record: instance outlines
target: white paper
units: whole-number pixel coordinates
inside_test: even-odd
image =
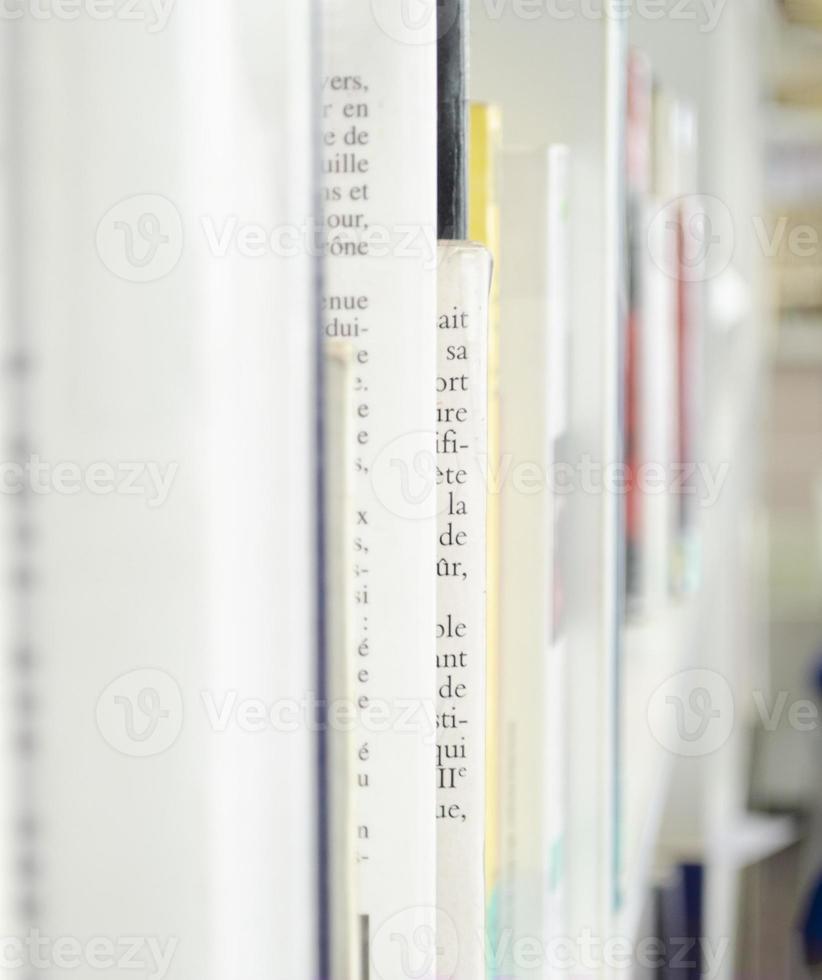
[[[468,980],[483,976],[485,968],[484,824],[485,820],[485,719],[488,402],[488,328],[491,255],[483,246],[461,242],[440,244],[438,283],[437,474],[439,507],[437,566],[437,683],[438,687],[437,794],[438,977]]]

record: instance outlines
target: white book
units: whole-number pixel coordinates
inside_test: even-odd
[[[677,287],[675,242],[665,221],[659,220],[658,215],[665,212],[665,204],[658,198],[650,198],[646,206],[642,248],[641,336],[640,383],[644,410],[639,433],[640,457],[645,467],[644,490],[639,498],[642,510],[643,560],[640,566],[642,604],[649,614],[664,608],[670,598],[670,580],[677,534],[677,516],[676,501],[669,489],[676,459],[677,431],[676,393],[678,389],[677,364]]]
[[[437,565],[437,822],[438,976],[462,980],[475,980],[485,973],[484,827],[485,823],[485,711],[488,412],[488,327],[492,256],[483,246],[468,242],[442,242],[439,247],[438,278],[437,476],[439,505]]]
[[[435,413],[436,339],[431,328],[436,312],[436,116],[435,9],[419,21],[410,40],[401,2],[364,4],[358,0],[322,0],[323,54],[321,85],[326,260],[322,328],[326,338],[346,337],[353,348],[353,531],[350,543],[354,643],[358,657],[353,689],[358,710],[356,789],[359,940],[365,969],[381,980],[404,980],[410,974],[433,978],[435,970],[435,694],[436,552]]]
[[[330,340],[325,343],[323,465],[325,501],[325,537],[324,612],[326,619],[325,686],[328,707],[324,732],[325,746],[320,806],[325,808],[327,827],[325,880],[327,891],[328,980],[343,980],[361,975],[360,948],[357,938],[356,843],[356,793],[354,787],[356,756],[354,687],[356,662],[352,630],[353,606],[351,599],[352,571],[348,553],[354,527],[351,490],[353,479],[353,351],[348,340]]]
[[[669,279],[667,291],[655,270],[651,301],[670,307],[669,318],[657,320],[665,334],[655,342],[668,346],[668,324],[674,333],[669,345],[674,363],[665,376],[672,383],[664,400],[671,419],[671,453],[665,482],[674,536],[669,548],[669,590],[675,593],[693,590],[699,578],[699,541],[693,509],[693,478],[687,475],[697,449],[694,443],[698,427],[701,296],[700,283],[708,276],[707,261],[721,251],[706,249],[703,231],[714,219],[720,232],[721,211],[715,213],[710,206],[711,199],[696,195],[697,169],[697,139],[695,111],[690,104],[657,90],[654,99],[654,167],[653,171],[654,211],[648,234],[648,250],[656,269]],[[663,504],[655,504],[657,526],[661,528]]]
[[[549,650],[550,666],[546,673],[545,702],[550,708],[547,730],[547,776],[544,787],[547,834],[543,854],[548,876],[545,917],[551,937],[566,934],[568,799],[568,765],[570,746],[567,731],[567,708],[570,698],[567,675],[566,611],[570,573],[569,550],[573,545],[569,533],[569,516],[566,498],[560,492],[556,491],[549,498],[551,537],[548,543],[550,631]],[[568,463],[567,453],[570,419],[570,382],[571,360],[570,322],[570,260],[571,240],[569,206],[570,190],[570,155],[566,146],[556,145],[548,149],[548,339],[546,343],[548,394],[548,428],[551,444],[548,450],[555,468]]]
[[[0,752],[0,867],[5,869],[0,888],[0,935],[13,936],[19,932],[20,908],[20,888],[11,870],[20,867],[21,850],[18,836],[21,814],[18,790],[20,769],[13,747],[15,716],[19,708],[19,664],[13,654],[19,620],[16,611],[18,604],[7,577],[0,589],[0,648],[4,653],[0,674],[0,710],[3,718],[12,721],[4,726],[5,744]],[[7,329],[15,317],[13,288],[17,278],[14,213],[15,208],[13,138],[14,105],[13,92],[14,39],[0,27],[0,324],[3,330],[3,341],[10,352],[13,341]],[[9,358],[0,377],[0,439],[5,446],[11,447],[17,433],[16,393]],[[0,502],[0,534],[7,543],[17,538],[19,516],[17,502],[4,493]],[[9,544],[5,553],[9,559]]]
[[[17,894],[24,940],[38,930],[51,975],[141,975],[161,978],[316,979],[316,740],[307,723],[316,678],[317,358],[315,263],[305,248],[286,257],[270,246],[270,233],[304,223],[312,212],[312,26],[308,7],[251,1],[238,13],[228,0],[204,0],[193,6],[139,7],[138,20],[75,8],[73,19],[23,17],[0,27],[15,32],[13,169],[17,263],[14,316],[3,319],[4,350],[14,350],[25,367],[16,453],[39,469],[40,490],[27,495],[13,564],[29,568],[18,589],[16,657],[30,707],[16,822],[32,872]]]
[[[550,963],[543,957],[536,969],[515,956],[516,940],[525,936],[545,943],[564,935],[564,849],[566,801],[565,648],[558,596],[564,589],[558,528],[564,508],[563,488],[568,482],[556,468],[558,446],[567,426],[568,317],[567,306],[567,151],[562,147],[505,151],[501,211],[502,246],[500,391],[502,411],[501,450],[506,472],[502,490],[501,669],[502,897],[500,915],[501,970],[509,976],[550,976]]]

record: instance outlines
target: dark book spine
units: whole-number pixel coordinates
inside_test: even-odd
[[[468,23],[467,0],[438,0],[437,8],[438,48],[437,66],[438,116],[438,239],[465,239],[467,232],[467,111]]]

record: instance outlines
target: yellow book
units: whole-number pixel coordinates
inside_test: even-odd
[[[501,114],[498,106],[473,103],[470,108],[469,182],[469,238],[486,246],[492,254],[494,265],[491,289],[488,349],[488,481],[489,493],[487,507],[487,597],[486,806],[485,882],[487,906],[487,933],[492,950],[497,946],[497,907],[500,877],[499,814],[500,797],[499,772],[499,539],[500,523],[499,451],[500,441],[499,398],[499,255],[500,248],[498,170],[501,147]]]

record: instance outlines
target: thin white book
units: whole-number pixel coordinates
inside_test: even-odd
[[[502,879],[497,967],[505,976],[552,976],[547,957],[536,965],[517,956],[517,940],[529,936],[544,944],[564,935],[566,774],[567,743],[565,709],[567,697],[561,597],[564,589],[560,532],[569,475],[557,469],[558,449],[567,426],[568,355],[567,262],[568,246],[568,152],[560,146],[506,151],[503,158],[501,218],[502,243],[500,392],[502,409],[501,450],[505,473],[502,492],[501,609],[501,827]]]
[[[6,744],[0,754],[0,865],[7,870],[0,888],[0,935],[11,936],[18,934],[21,915],[19,883],[9,871],[20,866],[22,851],[14,834],[22,818],[19,795],[20,766],[12,747],[12,735],[20,702],[18,693],[19,665],[13,654],[20,619],[16,614],[19,607],[7,577],[0,590],[0,648],[6,652],[0,671],[0,713],[12,722],[5,727]],[[0,27],[0,319],[4,343],[9,350],[14,341],[9,330],[15,316],[13,289],[17,276],[14,214],[16,195],[14,184],[14,156],[12,148],[14,138],[15,100],[13,96],[14,70],[14,38]],[[11,369],[7,362],[0,383],[0,438],[5,446],[11,446],[17,434],[16,401]],[[13,542],[18,534],[19,513],[15,500],[4,494],[0,503],[0,534],[6,542]]]
[[[570,417],[571,332],[570,327],[570,152],[564,145],[555,145],[548,148],[548,336],[545,349],[548,385],[548,451],[555,469],[549,502],[550,536],[546,544],[549,582],[549,667],[546,672],[545,703],[550,709],[546,734],[548,743],[546,777],[543,786],[546,816],[543,858],[547,874],[545,919],[550,937],[566,933],[568,801],[568,761],[570,753],[567,731],[567,707],[570,697],[567,674],[566,608],[569,577],[569,516],[566,497],[562,494],[557,474],[558,468],[571,462],[567,457]]]
[[[285,256],[264,244],[277,229],[302,225],[313,211],[312,24],[309,7],[251,1],[238,13],[228,0],[207,0],[136,20],[75,10],[76,17],[4,21],[0,31],[14,31],[12,168],[16,262],[13,315],[3,317],[3,347],[17,358],[15,455],[41,489],[22,495],[13,562],[17,571],[14,647],[20,714],[13,721],[21,754],[14,825],[23,877],[16,882],[22,939],[45,938],[38,952],[54,976],[139,973],[159,979],[316,980],[316,739],[307,722],[317,667],[317,357],[315,261],[306,248]]]
[[[348,555],[352,574],[353,640],[356,652],[354,695],[358,710],[357,763],[352,784],[357,797],[356,855],[360,950],[365,970],[379,980],[404,980],[411,974],[432,978],[436,969],[435,689],[436,560],[435,405],[436,339],[431,328],[436,310],[436,9],[409,25],[401,3],[362,4],[361,0],[322,0],[321,127],[325,260],[322,330],[325,338],[347,338],[353,349],[353,526]]]
[[[676,502],[670,491],[677,441],[677,414],[674,402],[678,388],[677,367],[677,307],[678,281],[675,274],[676,258],[675,243],[665,222],[657,218],[665,209],[665,204],[660,198],[652,197],[647,202],[643,232],[644,247],[640,252],[642,263],[642,287],[640,296],[641,336],[640,381],[644,410],[639,432],[640,452],[645,468],[644,489],[639,500],[642,510],[643,560],[639,570],[643,606],[650,615],[666,607],[670,596],[670,582],[677,528]]]
[[[481,978],[485,971],[485,889],[484,878],[486,598],[488,418],[488,330],[492,256],[483,246],[469,242],[444,242],[439,245],[437,336],[438,345],[437,424],[438,544],[436,570],[437,592],[437,822],[438,976],[462,980]]]
[[[670,423],[664,439],[671,440],[666,458],[665,491],[668,500],[651,502],[654,533],[661,533],[664,524],[670,525],[672,537],[668,543],[668,592],[690,591],[699,579],[699,541],[693,510],[693,477],[688,475],[695,451],[694,440],[698,422],[701,297],[700,284],[707,274],[705,264],[712,254],[701,231],[714,215],[703,213],[710,199],[696,195],[696,120],[693,106],[657,88],[654,97],[653,215],[648,230],[648,252],[654,265],[649,286],[649,330],[659,330],[650,343],[657,345],[657,369],[664,367],[668,391],[656,390],[657,403],[663,406]],[[662,546],[658,540],[651,546],[657,550],[648,588],[659,594],[658,569]],[[651,438],[662,439],[661,432]]]
[[[325,504],[324,521],[325,566],[323,587],[326,642],[325,661],[326,718],[323,734],[325,745],[320,806],[324,808],[327,839],[325,844],[327,903],[328,980],[343,980],[361,975],[360,947],[357,941],[356,844],[356,795],[353,784],[356,767],[356,742],[353,723],[356,712],[354,698],[356,659],[352,630],[352,570],[348,555],[354,525],[351,490],[353,482],[353,349],[347,340],[328,340],[324,345],[324,397],[323,464]]]

